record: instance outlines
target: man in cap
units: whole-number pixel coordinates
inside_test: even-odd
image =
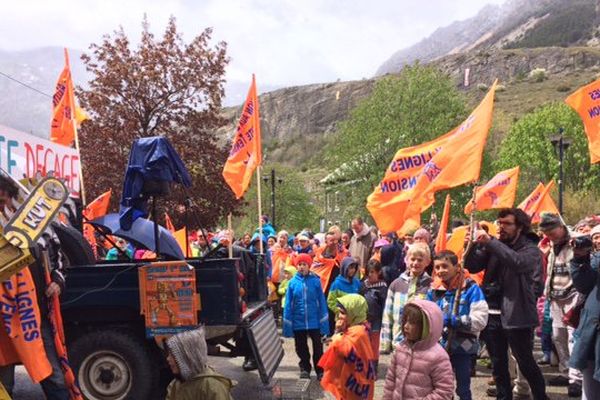
[[[547,258],[547,262],[545,291],[547,298],[550,302],[550,312],[552,319],[552,337],[557,353],[559,361],[559,375],[549,380],[548,384],[552,386],[568,386],[569,396],[576,397],[581,396],[582,375],[580,371],[568,367],[568,363],[573,344],[573,335],[575,328],[566,325],[563,321],[566,314],[576,306],[580,296],[573,284],[568,265],[573,257],[573,248],[570,242],[572,235],[559,215],[552,213],[542,213],[539,228],[550,241],[550,247]]]

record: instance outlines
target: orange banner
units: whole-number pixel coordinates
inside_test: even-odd
[[[418,178],[417,183],[412,190],[413,194],[405,215],[410,215],[418,213],[428,208],[434,202],[434,194],[438,191],[451,188],[475,181],[479,178],[483,153],[489,131],[491,127],[495,93],[497,80],[479,105],[463,123],[452,131],[452,135],[443,147],[427,164]]]
[[[32,380],[38,383],[51,375],[52,368],[47,358],[43,344],[41,329],[41,316],[37,300],[36,292],[29,268],[25,268],[0,284],[0,308],[2,312],[2,325],[0,329],[0,365],[3,366],[21,362],[25,367]]]
[[[449,222],[450,214],[451,201],[450,194],[447,194],[445,201],[444,208],[440,225],[436,239],[435,245],[435,249],[436,253],[446,249],[447,245],[447,238],[446,234],[448,227]]]
[[[312,265],[310,270],[320,278],[322,289],[325,292],[329,286],[333,270],[337,267],[337,261],[334,259],[329,259],[321,257],[317,262],[316,258]]]
[[[588,138],[588,144],[591,163],[596,163],[600,161],[600,80],[597,80],[592,83],[581,88],[565,99],[565,102],[577,112],[583,121],[585,132]]]
[[[76,111],[75,107],[74,92],[67,49],[64,49],[65,62],[65,66],[58,79],[53,97],[53,108],[50,139],[53,142],[69,147],[73,144],[76,135],[77,123],[75,115]]]
[[[261,140],[259,108],[255,79],[253,74],[252,83],[242,110],[242,114],[240,118],[230,152],[222,173],[225,180],[235,194],[237,199],[241,198],[249,185],[254,171],[262,162]]]
[[[384,178],[367,200],[367,207],[380,230],[384,233],[400,230],[407,219],[421,213],[433,204],[435,191],[454,187],[478,179],[483,151],[491,123],[496,82],[479,105],[463,123],[444,135],[427,143],[399,150],[387,170]]]
[[[475,204],[471,201],[466,205],[464,210],[465,214],[471,214],[472,211],[479,211],[502,208],[509,208],[513,206],[515,199],[520,167],[517,167],[500,172],[484,185],[480,186],[475,189]]]

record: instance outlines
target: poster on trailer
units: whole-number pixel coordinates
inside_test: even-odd
[[[198,325],[199,298],[196,291],[195,270],[182,260],[181,262],[161,262],[144,265],[138,269],[140,288],[140,308],[145,320],[146,334],[148,338],[172,335],[182,331],[193,329]]]

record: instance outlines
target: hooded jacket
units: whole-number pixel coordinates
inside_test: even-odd
[[[286,337],[293,337],[294,331],[320,329],[321,334],[325,335],[329,334],[329,322],[326,299],[323,293],[319,277],[312,273],[305,275],[298,273],[290,280],[286,294],[283,316],[283,335]]]
[[[574,286],[578,292],[587,296],[583,310],[581,311],[580,320],[577,330],[573,333],[574,343],[569,362],[571,367],[582,371],[588,367],[588,362],[593,360],[594,368],[593,379],[600,382],[600,325],[599,321],[600,311],[600,275],[598,269],[591,265],[589,256],[585,257],[575,257],[570,262],[570,271]]]
[[[411,345],[408,341],[403,340],[397,345],[385,378],[383,399],[388,400],[449,400],[453,398],[454,384],[454,376],[448,354],[438,342],[441,336],[443,324],[441,311],[435,303],[429,301],[416,299],[412,302],[420,308],[426,321],[423,325],[429,328],[423,339]]]
[[[297,273],[297,269],[293,266],[285,266],[284,271],[291,275],[291,279],[283,279],[280,283],[279,287],[277,288],[277,292],[278,294],[281,298],[282,307],[285,307],[285,296],[290,282],[296,274]]]
[[[536,305],[537,297],[542,293],[536,293],[541,286],[542,264],[542,254],[537,245],[538,237],[532,232],[525,234],[520,234],[514,243],[506,244],[494,238],[484,245],[475,244],[472,250],[464,256],[465,268],[472,273],[477,273],[483,270],[486,271],[481,287],[489,307],[490,314],[500,314],[502,327],[506,329],[531,328],[539,324]]]
[[[338,302],[346,311],[348,326],[345,331],[334,335],[331,343],[319,362],[319,366],[324,369],[324,375],[321,381],[321,386],[327,391],[333,394],[338,399],[350,400],[359,399],[373,399],[376,374],[376,358],[371,347],[368,331],[365,325],[368,307],[365,299],[357,294],[349,294],[338,298]]]
[[[337,299],[346,294],[355,294],[359,293],[360,287],[360,281],[356,276],[358,273],[358,269],[350,281],[348,275],[348,270],[351,264],[358,264],[356,259],[352,257],[347,257],[342,260],[340,271],[340,273],[331,285],[327,299],[327,305],[331,311],[335,312],[337,305]]]
[[[217,373],[207,365],[207,347],[203,329],[197,329],[192,331],[186,331],[170,337],[167,341],[167,347],[180,370],[180,379],[173,380],[168,386],[166,400],[194,400],[198,399],[223,400],[233,399],[230,393],[233,384],[231,380]]]

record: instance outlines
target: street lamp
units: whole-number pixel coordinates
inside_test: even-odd
[[[275,183],[283,184],[283,178],[276,178],[275,170],[271,168],[271,173],[270,177],[267,175],[263,175],[262,178],[266,185],[270,179],[271,187],[271,222],[273,226],[276,226],[275,219]]]
[[[563,213],[563,197],[564,189],[563,168],[564,154],[565,152],[571,144],[571,140],[564,138],[564,128],[559,128],[559,134],[551,137],[550,140],[555,150],[558,154],[559,160],[559,211],[562,216]]]

